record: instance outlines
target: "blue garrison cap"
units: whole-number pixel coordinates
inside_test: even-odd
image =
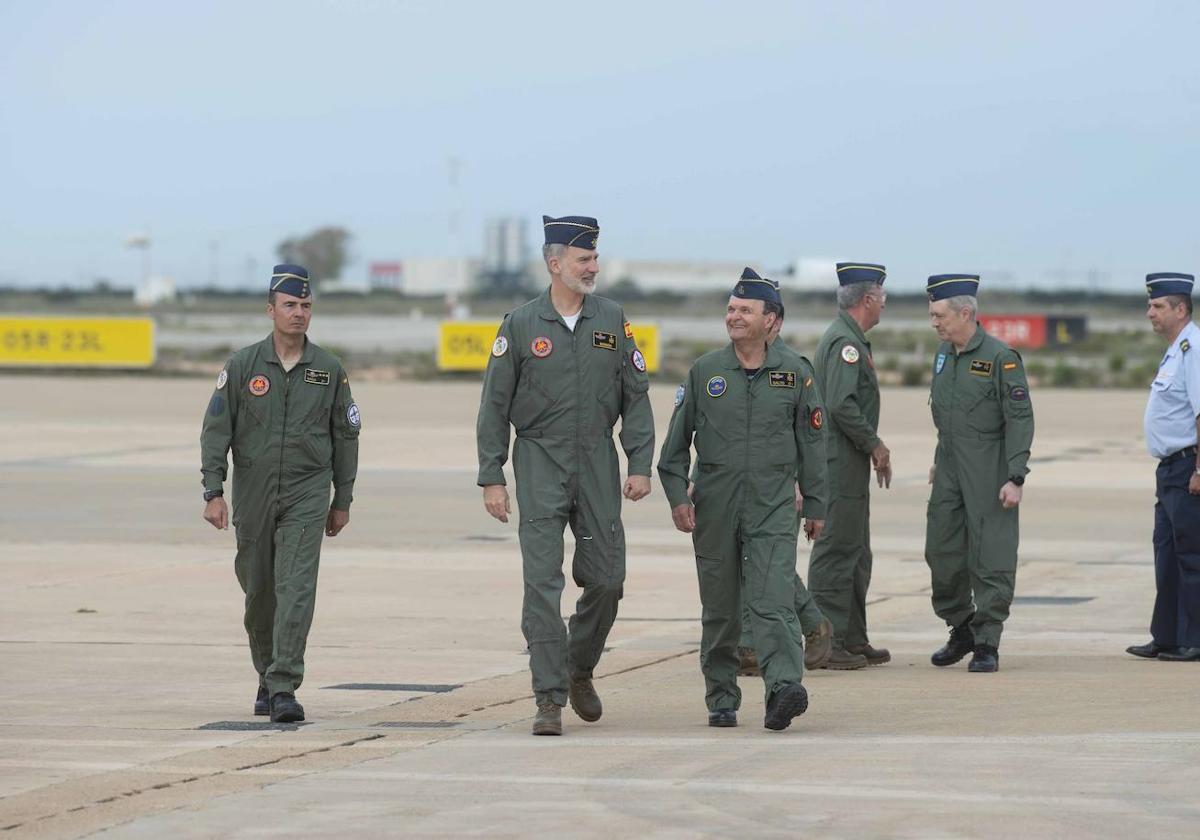
[[[278,264],[274,268],[271,280],[270,291],[279,292],[300,298],[306,298],[310,296],[310,285],[308,272],[304,267],[293,264]]]
[[[1171,295],[1182,295],[1190,297],[1194,282],[1194,276],[1189,274],[1169,272],[1147,274],[1146,279],[1146,285],[1150,299]]]
[[[556,218],[543,215],[543,219],[545,238],[545,244],[559,244],[587,249],[595,249],[599,232],[598,222],[595,218],[582,216],[567,216]]]
[[[926,290],[930,301],[935,301],[962,295],[976,296],[980,279],[978,275],[962,274],[943,274],[928,277]]]
[[[886,277],[886,269],[883,265],[864,263],[849,263],[837,263],[836,267],[839,284],[843,286],[868,282],[879,284],[883,284]]]
[[[746,299],[758,299],[782,305],[782,303],[778,287],[773,281],[760,277],[753,269],[746,267],[730,296]]]

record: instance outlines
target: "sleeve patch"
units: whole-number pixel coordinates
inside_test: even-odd
[[[846,344],[841,351],[841,358],[847,363],[852,364],[857,363],[860,357],[859,351],[852,345]]]
[[[823,426],[823,413],[821,407],[814,407],[810,414],[810,426],[815,430],[820,430]]]
[[[632,328],[629,322],[625,320],[624,325],[624,334],[626,338],[633,339],[634,335]]]
[[[217,390],[223,389],[228,380],[228,373],[227,369],[223,369],[219,374],[217,379],[216,386]]]
[[[1015,386],[1010,390],[1009,395],[1011,401],[1020,402],[1028,400],[1028,393],[1027,389],[1021,386]]]
[[[502,335],[496,337],[491,352],[493,357],[499,358],[507,352],[509,346],[508,339]]]
[[[346,409],[346,416],[348,424],[355,428],[359,428],[361,425],[361,417],[359,409],[356,403],[351,402]]]
[[[680,384],[675,393],[674,404],[676,408],[684,402],[686,391],[684,384]]]
[[[210,401],[208,412],[212,417],[218,417],[224,412],[225,400],[223,396],[218,393],[214,393]]]

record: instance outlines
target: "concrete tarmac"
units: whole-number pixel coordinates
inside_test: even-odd
[[[606,713],[592,725],[565,711],[566,736],[536,739],[528,733],[533,707],[519,619],[521,584],[516,528],[487,518],[474,483],[476,384],[361,383],[354,388],[363,412],[362,465],[350,525],[326,546],[301,698],[311,722],[272,729],[250,713],[256,684],[241,623],[241,594],[233,573],[234,533],[215,531],[201,520],[197,435],[212,382],[131,377],[0,377],[0,521],[0,837],[192,837],[356,836],[787,837],[1195,837],[1200,820],[1200,666],[1135,660],[1123,648],[1145,641],[1154,592],[1151,537],[1154,465],[1140,440],[1144,392],[1033,391],[1038,430],[1024,503],[1017,597],[994,676],[931,667],[927,657],[947,636],[931,610],[922,535],[934,436],[923,389],[887,390],[883,397],[883,434],[897,466],[893,487],[873,493],[875,567],[869,616],[873,644],[891,649],[892,663],[865,671],[808,673],[811,709],[782,734],[763,730],[761,681],[746,678],[738,729],[708,729],[698,664],[699,604],[689,537],[674,531],[661,489],[624,509],[629,551],[626,594],[596,681]],[[670,413],[674,383],[651,388],[660,435]],[[578,593],[568,579],[564,616]]]

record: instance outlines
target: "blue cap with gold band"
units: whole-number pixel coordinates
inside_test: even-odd
[[[838,262],[836,268],[839,284],[844,286],[867,282],[883,285],[886,276],[886,266],[876,264],[847,262],[843,263]]]
[[[978,275],[964,274],[942,274],[928,277],[926,290],[930,301],[935,301],[957,296],[976,296],[980,279]]]
[[[308,272],[304,267],[294,264],[278,264],[274,268],[271,280],[270,291],[279,292],[300,298],[308,298],[310,294],[310,285]]]
[[[543,215],[543,219],[545,238],[545,244],[558,244],[593,250],[596,248],[599,231],[597,220],[591,217],[579,216],[568,216],[556,218]]]
[[[761,277],[750,267],[745,267],[739,280],[730,296],[745,299],[758,299],[778,304],[782,303],[778,287],[775,282]]]
[[[1172,272],[1151,273],[1146,276],[1146,286],[1150,299],[1171,295],[1191,296],[1194,280],[1194,275]]]

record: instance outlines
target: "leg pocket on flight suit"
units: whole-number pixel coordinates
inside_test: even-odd
[[[731,588],[736,585],[737,575],[728,568],[729,561],[716,557],[707,557],[697,554],[695,559],[700,598],[705,609],[714,610],[719,613],[724,611],[722,605],[731,598]]]
[[[795,599],[795,545],[786,540],[764,540],[751,543],[743,549],[743,575],[747,589],[747,597],[763,608],[793,607]]]

